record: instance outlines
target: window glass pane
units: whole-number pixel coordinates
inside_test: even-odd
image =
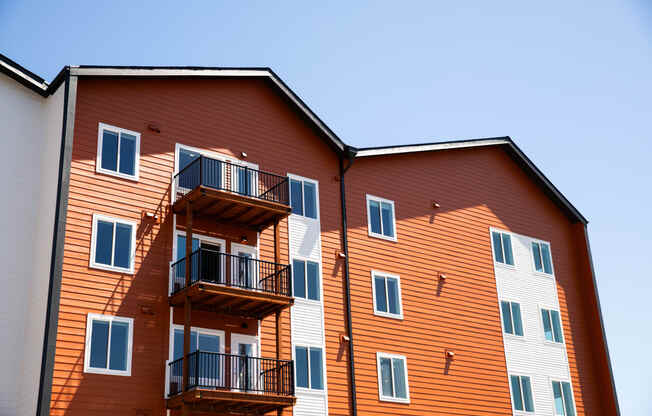
[[[114,266],[118,267],[129,268],[130,266],[132,225],[129,225],[120,223],[116,223],[116,232],[114,254]]]
[[[552,326],[550,320],[550,315],[548,310],[542,309],[542,316],[544,333],[546,340],[553,341]]]
[[[381,203],[382,211],[382,223],[383,233],[385,236],[392,237],[394,236],[394,222],[392,205],[388,203]]]
[[[550,311],[552,323],[554,339],[555,342],[563,342],[563,337],[562,332],[559,312],[557,311],[551,310],[553,311]]]
[[[523,334],[522,322],[521,315],[520,306],[517,302],[512,302],[511,305],[514,329],[514,334],[520,336],[524,335]]]
[[[95,262],[99,264],[111,265],[111,255],[113,240],[113,223],[99,220],[97,222],[96,244],[95,257]]]
[[[296,383],[297,387],[309,388],[308,373],[308,353],[307,348],[303,347],[296,347],[295,352],[296,364]]]
[[[404,360],[395,358],[392,360],[393,364],[393,372],[395,388],[395,397],[402,398],[407,398],[406,379],[405,375]]]
[[[374,279],[376,299],[376,307],[377,311],[382,312],[387,312],[387,302],[385,288],[385,277],[375,277]]]
[[[521,376],[521,380],[523,392],[523,396],[524,406],[526,411],[530,412],[534,411],[534,408],[531,387],[530,378],[525,376]]]
[[[535,266],[536,271],[538,271],[542,272],[543,270],[542,262],[540,254],[539,245],[538,243],[532,243],[532,250],[534,258]]]
[[[514,265],[512,250],[511,240],[511,236],[508,234],[502,234],[502,238],[503,244],[504,249],[505,263],[510,265]]]
[[[196,152],[192,152],[184,149],[179,150],[179,171],[181,171],[193,161],[198,158],[199,158],[200,154]]]
[[[316,186],[313,182],[304,181],[304,192],[305,216],[311,218],[317,218],[317,213],[316,190]]]
[[[564,398],[566,414],[568,416],[575,416],[574,404],[572,394],[570,383],[566,382],[562,382],[562,387]]]
[[[108,336],[109,338],[109,321],[93,320],[91,332],[90,354],[90,367],[99,368],[107,368]]]
[[[369,200],[369,221],[372,233],[381,234],[380,213],[380,205],[378,201]]]
[[[323,389],[323,367],[322,352],[321,348],[310,348],[310,385],[312,389]]]
[[[136,137],[130,134],[122,133],[120,136],[120,151],[119,164],[120,162],[119,171],[122,173],[130,175],[135,175],[136,145]]]
[[[183,345],[184,339],[183,334],[183,330],[175,329],[174,332],[174,336],[173,359],[175,360],[183,357]]]
[[[500,234],[496,232],[492,232],[493,245],[494,249],[494,253],[495,261],[500,263],[504,263],[504,259],[502,249],[502,243]]]
[[[307,261],[307,279],[308,299],[315,300],[320,300],[319,276],[318,267],[318,263]]]
[[[292,213],[294,214],[303,215],[303,195],[302,182],[295,180],[290,180],[291,203]]]
[[[295,297],[306,298],[305,275],[305,261],[295,260],[293,262],[293,288]]]
[[[220,353],[220,338],[218,335],[204,334],[200,333],[198,336],[198,342],[199,350],[207,352]]]
[[[511,376],[510,379],[511,381],[512,397],[514,409],[521,411],[523,410],[523,400],[521,395],[520,386],[520,381],[518,376]]]
[[[555,415],[560,415],[564,416],[565,414],[564,404],[563,401],[561,387],[560,383],[553,381],[552,384],[554,399],[554,405]]]
[[[190,340],[190,350],[189,348],[190,353],[197,351],[197,332],[195,331],[191,331]]]
[[[111,332],[110,353],[109,368],[113,370],[119,370],[123,371],[127,369],[128,342],[129,324],[125,322],[119,322],[113,321],[111,325]]]
[[[388,358],[380,358],[381,373],[382,393],[383,396],[394,397],[393,391],[392,378],[391,360]]]
[[[549,246],[546,244],[541,244],[542,255],[543,265],[545,273],[552,274],[551,256]]]
[[[399,314],[399,302],[398,287],[398,283],[397,279],[391,278],[387,278],[386,282],[387,286],[387,291],[389,312],[393,314]]]
[[[501,303],[501,307],[503,320],[503,325],[505,333],[512,334],[513,334],[513,330],[511,314],[510,306],[509,302],[502,301]]]
[[[101,164],[101,168],[106,170],[117,171],[118,138],[118,133],[105,130],[103,132],[102,147]]]

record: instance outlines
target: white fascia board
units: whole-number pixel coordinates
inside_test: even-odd
[[[461,148],[465,148],[509,144],[509,139],[486,139],[488,140],[465,141],[441,143],[407,146],[402,146],[372,149],[364,149],[358,150],[356,157],[365,157],[386,155],[410,153],[430,151],[445,150]]]
[[[40,82],[23,72],[11,65],[5,62],[0,60],[0,65],[22,78],[31,84],[44,91],[48,88],[48,84],[44,82]]]

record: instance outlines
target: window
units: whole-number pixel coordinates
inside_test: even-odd
[[[134,269],[135,237],[136,224],[134,222],[117,219],[98,214],[94,214],[93,219],[93,226],[91,246],[90,267],[122,272],[133,273]]]
[[[217,354],[201,354],[195,359],[199,361],[189,361],[189,371],[190,377],[194,378],[197,372],[197,363],[199,368],[199,381],[207,385],[219,385],[221,379],[224,366],[223,357]],[[215,330],[192,327],[190,334],[190,346],[189,353],[191,354],[197,351],[209,353],[223,353],[224,349],[224,332],[219,330]],[[171,350],[173,360],[177,360],[183,358],[184,341],[184,333],[183,326],[178,325],[174,325]],[[172,375],[174,379],[180,383],[182,375],[182,365],[172,367]]]
[[[379,389],[380,400],[409,403],[409,394],[406,359],[404,356],[382,353],[377,353],[377,365]]]
[[[295,179],[290,179],[291,206],[293,214],[304,216],[310,218],[317,219],[317,183],[309,180]]]
[[[367,203],[368,231],[370,236],[396,241],[394,207],[394,202],[392,201],[369,195],[367,195]]]
[[[398,276],[392,276],[372,271],[372,280],[374,311],[376,315],[398,318],[402,318],[401,296],[400,287],[400,280]]]
[[[139,168],[140,134],[135,132],[115,127],[100,123],[98,130],[98,150],[96,166],[97,172],[134,180],[138,180]]]
[[[512,402],[515,411],[534,412],[534,406],[531,386],[530,377],[524,376],[511,375],[510,378]]]
[[[501,301],[501,310],[503,323],[503,327],[504,333],[509,334],[520,336],[523,336],[523,329],[521,315],[520,304],[516,302]]]
[[[131,357],[133,341],[133,319],[114,316],[109,316],[89,313],[87,319],[84,372],[92,373],[127,376],[131,376]]]
[[[320,287],[319,264],[315,262],[295,259],[292,266],[293,274],[293,289],[295,297],[318,301],[320,300]]]
[[[532,249],[535,269],[536,271],[548,274],[552,274],[552,267],[550,249],[549,245],[546,243],[536,242],[532,242]]]
[[[552,381],[552,387],[554,399],[554,414],[564,416],[575,416],[575,409],[571,386],[569,382]]]
[[[510,234],[499,232],[493,231],[492,236],[494,255],[495,262],[514,266],[513,252],[512,251],[511,238]]]
[[[323,361],[322,348],[318,347],[295,346],[295,359],[296,387],[319,390],[324,390],[323,375]]]
[[[557,343],[563,343],[563,337],[561,325],[560,315],[558,311],[554,310],[545,309],[541,309],[542,318],[544,335],[546,340]]]

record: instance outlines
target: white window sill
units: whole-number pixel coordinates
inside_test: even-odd
[[[554,278],[554,274],[544,273],[546,272],[540,272],[535,270],[531,272],[534,274],[532,275],[539,276],[549,278]]]
[[[304,394],[308,394],[317,396],[321,396],[326,394],[326,393],[325,389],[313,389],[302,387],[295,387],[295,392]]]
[[[397,242],[397,240],[396,236],[390,237],[383,234],[379,234],[369,231],[368,234],[371,237],[385,240],[395,242]]]
[[[124,268],[106,265],[102,264],[92,263],[89,266],[90,268],[108,271],[128,274],[134,275],[134,271],[133,268]]]
[[[503,335],[505,339],[509,339],[514,340],[521,342],[526,342],[525,337],[524,335],[520,336],[519,335],[511,334],[503,332]]]
[[[130,370],[120,371],[122,370],[116,370],[97,368],[89,367],[84,369],[84,373],[99,374],[104,375],[127,376],[131,376],[131,374]]]
[[[397,403],[408,404],[410,403],[410,399],[408,398],[402,399],[404,398],[397,398],[391,397],[381,396],[379,400],[381,401]]]
[[[557,342],[548,340],[544,338],[543,340],[543,344],[558,348],[563,348],[565,347],[565,343],[563,342]]]
[[[130,175],[119,172],[108,170],[98,167],[97,166],[96,172],[100,174],[117,177],[123,179],[132,180],[130,181],[138,182],[139,178],[138,179],[138,174],[134,175]]]
[[[295,304],[300,304],[317,306],[321,306],[322,303],[321,300],[314,300],[301,297],[299,297],[293,296],[295,301]]]
[[[385,312],[374,310],[374,315],[381,317],[394,319],[397,320],[403,320],[403,314],[393,314]]]
[[[494,261],[494,265],[499,268],[507,269],[508,270],[516,270],[516,266],[514,265],[510,265],[505,263],[501,263],[496,261]]]

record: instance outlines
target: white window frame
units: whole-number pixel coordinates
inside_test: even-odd
[[[570,385],[571,391],[571,397],[573,401],[573,407],[575,415],[577,415],[577,411],[576,402],[574,395],[574,389],[571,380],[566,380],[555,378],[549,377],[549,382],[550,394],[552,406],[553,416],[560,416],[555,412],[554,397],[554,391],[552,387],[552,382],[567,383]],[[563,394],[563,387],[562,389],[562,399],[565,407],[566,400]],[[567,416],[569,415],[564,415]]]
[[[508,383],[510,395],[510,399],[512,407],[513,413],[516,415],[531,415],[536,414],[537,410],[536,411],[537,407],[534,388],[534,383],[532,375],[520,373],[508,373]],[[530,391],[532,398],[533,407],[533,411],[517,410],[515,407],[514,397],[512,395],[512,383],[511,378],[512,376],[523,377],[528,377],[530,381]],[[525,410],[525,401],[524,399],[522,381],[521,383],[519,379],[519,388],[521,392],[521,397],[523,401],[523,406]]]
[[[541,340],[546,344],[563,347],[565,344],[566,337],[564,333],[564,328],[562,316],[560,308],[548,305],[540,304],[538,306],[538,317],[539,325],[541,329],[540,332]],[[554,326],[552,320],[552,316],[551,311],[556,311],[559,315],[559,322],[561,333],[562,338],[561,342],[554,341]],[[553,332],[553,341],[546,339],[545,334],[545,329],[542,314],[544,310],[548,311],[551,324],[551,328]]]
[[[372,292],[374,315],[401,320],[403,319],[403,309],[400,276],[375,270],[371,270],[371,276]],[[394,314],[389,311],[389,302],[387,285],[386,280],[388,278],[396,279],[398,288],[398,306],[399,314]],[[375,279],[377,277],[385,279],[385,296],[387,303],[387,312],[379,311],[377,305]]]
[[[179,236],[186,236],[186,232],[181,230],[176,229],[174,233],[173,243],[172,258],[173,260],[169,262],[169,285],[168,294],[171,295],[173,289],[174,277],[171,266],[177,261],[178,256],[177,254],[179,249],[177,242]],[[193,233],[192,236],[202,242],[202,241],[207,243],[218,244],[220,245],[220,253],[226,253],[226,240],[214,237],[207,236],[200,234]],[[221,271],[224,277],[226,268],[223,262]],[[185,251],[185,247],[181,248],[186,252]]]
[[[383,401],[401,403],[410,403],[409,381],[407,360],[405,356],[403,355],[381,352],[376,352],[377,364],[377,377],[379,396],[379,400]],[[393,369],[393,359],[401,359],[404,363],[406,393],[406,398],[402,398],[387,396],[383,395],[382,388],[382,383],[381,366],[380,362],[381,358],[388,358],[391,362],[392,382],[395,383]],[[395,392],[395,384],[393,385],[393,389]]]
[[[308,392],[324,394],[326,393],[326,379],[325,374],[326,360],[325,349],[323,345],[301,343],[297,343],[292,345],[292,356],[294,364],[295,384],[295,390],[299,392]],[[323,385],[321,389],[312,388],[311,375],[310,348],[319,348],[322,353],[322,383]],[[307,363],[308,375],[308,382],[311,387],[299,387],[297,384],[297,370],[296,349],[297,347],[306,348],[308,351]]]
[[[523,302],[515,299],[509,298],[501,298],[499,301],[499,308],[501,320],[501,327],[503,335],[508,337],[512,337],[520,340],[524,340],[526,336],[526,331],[525,324],[526,320],[524,318],[525,313],[524,311]],[[502,305],[502,301],[510,303],[510,312],[512,320],[512,326],[514,329],[514,321],[513,314],[511,311],[511,303],[515,303],[519,304],[520,309],[521,313],[521,326],[523,331],[523,335],[518,335],[505,332],[503,317]]]
[[[230,242],[230,254],[235,256],[236,251],[242,251],[251,254],[253,260],[258,260],[259,256],[258,247],[256,246]],[[231,282],[235,281],[238,275],[238,267],[231,267]],[[258,288],[260,284],[260,278],[258,269],[254,269],[254,279],[258,279],[255,283],[256,288]],[[226,261],[231,261],[230,259]]]
[[[514,248],[515,234],[510,232],[494,228],[490,228],[490,234],[491,252],[494,265],[499,267],[516,270],[516,257],[514,254]],[[512,252],[512,258],[514,263],[515,264],[511,265],[505,262],[501,262],[497,261],[495,253],[495,247],[493,239],[493,232],[501,234],[501,248],[503,255],[503,259],[505,259],[505,249],[504,244],[502,240],[502,234],[506,234],[509,235],[511,244]]]
[[[288,180],[293,180],[301,182],[302,186],[302,200],[303,214],[297,214],[292,211],[291,215],[295,215],[299,217],[305,218],[306,220],[319,221],[320,219],[319,189],[319,183],[317,180],[300,176],[298,175],[288,173]],[[312,182],[315,186],[315,196],[316,214],[316,218],[307,217],[305,214],[305,191],[304,187],[306,182]],[[288,186],[290,190],[290,194],[289,196],[291,205],[291,186],[288,182]]]
[[[390,200],[380,197],[368,194],[366,194],[366,208],[368,228],[368,235],[371,237],[383,239],[388,241],[397,242],[397,233],[396,222],[395,205],[394,201]],[[392,215],[394,235],[390,237],[383,234],[382,208],[381,206],[380,218],[381,232],[380,234],[372,232],[370,217],[370,202],[371,200],[381,203],[387,203],[391,205],[392,209]]]
[[[553,261],[551,243],[541,240],[530,238],[529,245],[529,254],[531,258],[531,265],[533,273],[537,275],[549,277],[555,277],[555,269]],[[551,273],[546,273],[544,268],[544,271],[537,271],[536,266],[535,259],[533,251],[532,243],[539,244],[539,254],[541,258],[543,268],[543,258],[542,254],[541,245],[544,244],[548,246],[550,257]]]
[[[84,366],[84,373],[88,373],[123,376],[131,376],[133,341],[133,318],[115,316],[92,313],[87,314],[85,347]],[[126,322],[129,326],[128,337],[126,370],[113,370],[108,368],[109,363],[112,322]],[[107,369],[92,367],[90,366],[91,352],[92,324],[94,320],[106,321],[110,323],[107,344]]]
[[[322,282],[323,278],[322,271],[322,266],[321,262],[316,260],[305,257],[299,256],[293,256],[290,264],[292,265],[292,271],[291,275],[292,281],[292,296],[296,302],[312,304],[321,304],[323,300]],[[319,300],[316,300],[308,298],[308,285],[307,266],[307,262],[311,262],[318,265],[319,291]],[[295,274],[294,262],[295,260],[304,262],[304,285],[306,297],[295,297],[294,272]]]
[[[139,167],[140,151],[141,133],[136,132],[113,126],[100,122],[98,126],[98,142],[96,164],[96,172],[134,181],[139,181]],[[117,165],[117,170],[115,171],[105,169],[101,167],[102,155],[103,133],[105,129],[118,134]],[[129,175],[119,171],[120,161],[120,150],[121,134],[123,133],[131,135],[136,137],[134,161],[134,175]]]
[[[137,223],[133,221],[95,213],[97,214],[93,214],[92,223],[92,230],[89,266],[91,268],[130,274],[134,274],[134,270],[136,243]],[[127,268],[119,267],[111,265],[107,265],[100,263],[96,263],[95,259],[97,239],[97,224],[99,220],[114,223],[112,244],[111,251],[111,263],[113,263],[114,257],[115,235],[115,223],[120,223],[132,226],[130,253],[130,266]]]

